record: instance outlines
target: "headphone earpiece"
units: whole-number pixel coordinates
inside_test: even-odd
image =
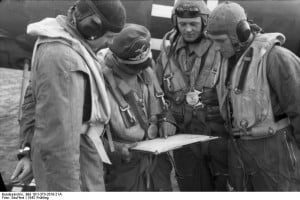
[[[246,20],[242,20],[237,24],[236,31],[236,32],[238,39],[241,43],[246,42],[249,38],[251,34],[251,30],[250,25]]]
[[[77,26],[78,30],[82,35],[84,38],[85,39],[90,40],[94,40],[102,36],[105,32],[105,31],[102,25],[101,19],[93,15],[80,20],[82,21],[77,21]]]
[[[172,14],[171,19],[173,27],[175,27],[176,30],[178,30],[177,19],[177,18],[176,14]]]
[[[82,11],[76,7],[80,6],[77,4],[79,3],[75,4],[75,15],[76,25],[78,30],[85,40],[94,40],[102,36],[103,36],[106,31],[106,28],[98,14],[97,14],[93,8],[95,4],[91,1],[87,1],[88,5],[88,10]]]

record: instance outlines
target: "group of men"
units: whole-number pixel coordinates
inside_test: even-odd
[[[300,59],[290,51],[282,47],[286,37],[279,33],[262,33],[262,28],[248,22],[244,9],[238,3],[226,2],[219,5],[211,12],[202,0],[177,0],[172,11],[173,29],[165,35],[161,48],[161,53],[155,62],[152,58],[150,44],[150,34],[146,27],[135,24],[126,24],[126,12],[120,0],[80,0],[69,9],[67,16],[46,19],[28,26],[28,33],[39,37],[33,51],[31,81],[26,93],[20,127],[22,151],[19,155],[19,162],[11,179],[26,182],[31,180],[33,173],[38,191],[171,191],[171,171],[173,167],[180,191],[296,191],[300,189]],[[173,151],[173,154],[167,153],[155,155],[129,151],[139,141],[183,133],[217,136],[216,140],[193,144]],[[98,51],[107,47],[110,48],[104,56],[97,56]]]

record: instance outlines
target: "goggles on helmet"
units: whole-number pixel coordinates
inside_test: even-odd
[[[175,14],[177,17],[186,18],[195,18],[200,16],[201,14],[200,9],[196,7],[177,7],[175,10]]]

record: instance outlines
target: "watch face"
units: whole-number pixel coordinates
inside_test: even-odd
[[[186,101],[189,105],[194,106],[199,102],[199,92],[194,91],[192,92],[188,92],[186,95]]]

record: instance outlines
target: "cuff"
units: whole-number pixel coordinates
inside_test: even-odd
[[[24,157],[29,157],[27,158],[31,159],[30,156],[31,149],[29,145],[24,145],[26,146],[22,149],[19,149],[19,153],[17,155],[18,160],[20,160]]]
[[[168,122],[172,124],[177,127],[176,121],[175,120],[173,116],[170,111],[166,111],[162,113],[157,115],[158,122],[159,126],[162,122]]]

